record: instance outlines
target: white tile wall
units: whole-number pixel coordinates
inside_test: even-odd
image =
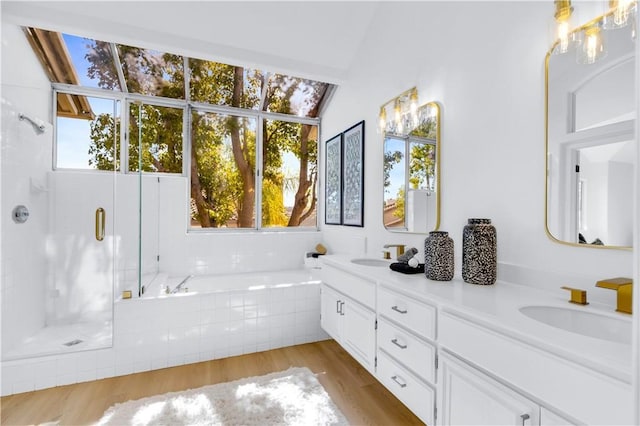
[[[2,396],[69,384],[238,355],[327,339],[328,335],[320,328],[320,288],[318,283],[305,283],[288,287],[251,291],[238,291],[210,294],[189,293],[159,298],[121,300],[116,302],[114,312],[114,342],[112,348],[99,350],[5,362],[1,366],[1,386]]]

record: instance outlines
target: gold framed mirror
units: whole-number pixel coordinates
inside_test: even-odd
[[[572,32],[569,38],[574,41],[566,52],[561,53],[557,42],[547,54],[545,63],[546,159],[545,202],[545,225],[547,235],[556,242],[583,247],[631,249],[633,236],[633,178],[636,165],[634,161],[637,144],[634,135],[637,89],[635,85],[635,55],[636,31],[631,22],[627,25],[612,25],[613,13],[609,12],[583,25]]]
[[[438,229],[440,220],[440,171],[441,167],[440,150],[441,143],[440,106],[435,102],[430,102],[416,109],[415,118],[409,126],[403,126],[407,131],[399,132],[388,128],[384,133],[383,154],[383,224],[388,231],[397,232],[424,233]]]

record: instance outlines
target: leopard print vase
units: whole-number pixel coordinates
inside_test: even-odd
[[[440,231],[431,231],[425,241],[425,274],[427,279],[439,281],[449,281],[453,279],[454,271],[454,247],[453,240],[448,236],[448,232]]]
[[[497,270],[497,240],[496,229],[491,223],[491,219],[468,219],[468,223],[463,230],[462,276],[464,281],[471,284],[488,285],[494,284],[496,280]]]

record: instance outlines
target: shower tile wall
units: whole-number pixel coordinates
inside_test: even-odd
[[[200,295],[195,294],[154,299],[134,299],[115,302],[115,335],[113,348],[7,362],[2,363],[2,396],[51,387],[203,361],[327,339],[328,335],[320,328],[320,284],[305,284],[291,287],[256,291],[245,291]]]
[[[321,241],[321,234],[313,229],[309,232],[232,232],[219,231],[214,234],[203,232],[186,232],[188,224],[188,209],[189,183],[186,177],[161,177],[159,193],[159,271],[170,275],[205,274],[221,274],[290,269],[303,266],[305,252],[314,250],[315,245]]]

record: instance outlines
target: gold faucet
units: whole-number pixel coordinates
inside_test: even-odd
[[[621,278],[614,278],[597,281],[596,287],[615,290],[617,291],[617,307],[616,311],[625,313],[632,314],[632,287],[633,283],[632,279],[620,277]]]
[[[401,244],[386,244],[382,247],[385,248],[387,248],[396,247],[397,251],[397,257],[401,256],[404,252],[405,248],[405,245]]]
[[[561,289],[568,290],[570,291],[570,298],[569,302],[572,303],[582,305],[588,305],[587,298],[587,292],[584,290],[573,288],[566,286],[562,286]]]

